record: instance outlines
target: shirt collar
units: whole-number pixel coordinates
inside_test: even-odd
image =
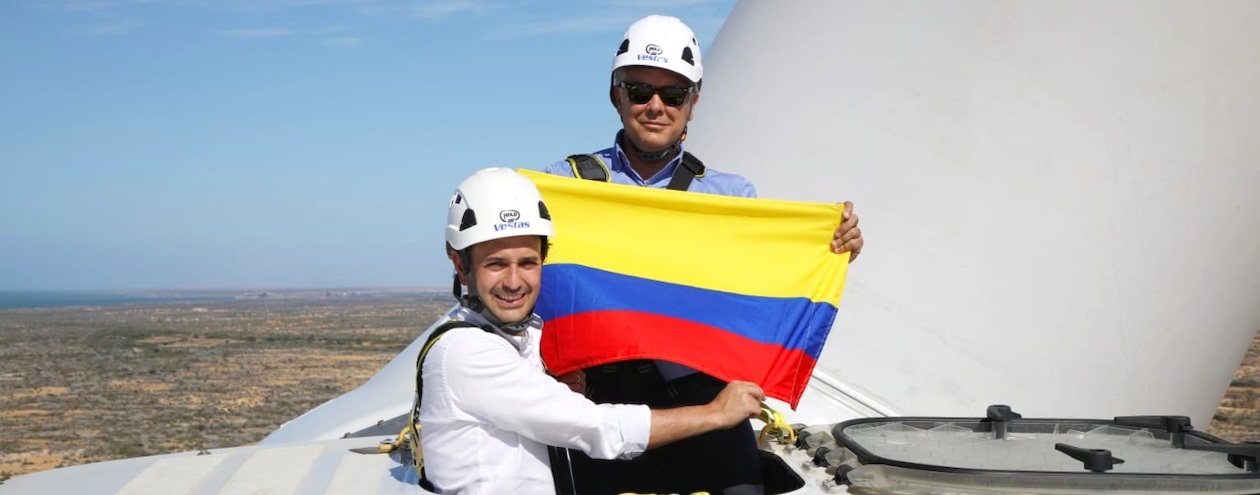
[[[484,316],[460,305],[450,316],[455,319],[478,326],[504,338],[524,355],[531,345],[531,335],[540,331],[543,323],[541,317],[535,314],[531,314],[527,330],[516,335],[508,334],[489,322]]]
[[[679,153],[674,157],[659,171],[651,177],[645,180],[630,166],[630,162],[621,145],[624,130],[620,130],[616,135],[613,149],[614,153],[610,165],[612,171],[623,173],[638,185],[643,186],[654,186],[661,184],[667,185],[672,178],[681,161],[684,149],[684,143],[679,142]]]

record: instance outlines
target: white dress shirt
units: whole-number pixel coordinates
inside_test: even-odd
[[[547,449],[547,444],[585,451],[593,459],[631,458],[646,450],[650,429],[650,409],[641,405],[595,404],[545,373],[539,353],[540,323],[515,336],[504,336],[473,327],[451,329],[433,345],[423,363],[422,374],[424,382],[420,414],[422,447],[426,474],[439,494],[502,495],[555,494]],[[459,307],[449,316],[478,325],[486,323],[480,315]],[[519,347],[507,342],[510,337]]]

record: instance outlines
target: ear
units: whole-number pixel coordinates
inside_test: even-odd
[[[614,86],[610,86],[609,93],[610,101],[619,114],[620,112],[620,98],[618,98],[618,87]]]
[[[447,255],[452,262],[456,272],[456,276],[457,276],[461,285],[468,286],[468,279],[466,267],[463,266],[463,262],[461,256],[459,256],[458,252],[451,252]]]
[[[695,110],[697,105],[700,98],[700,93],[698,89],[692,96],[687,120],[691,121],[695,114]]]

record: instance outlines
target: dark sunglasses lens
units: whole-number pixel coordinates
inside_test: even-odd
[[[657,88],[657,92],[659,93],[664,104],[672,107],[676,107],[682,105],[687,95],[687,89],[675,86],[671,86],[669,87]]]
[[[654,89],[649,85],[641,83],[628,83],[623,86],[630,101],[635,104],[644,104],[650,101],[654,93]]]
[[[622,87],[625,89],[628,99],[635,104],[645,104],[649,102],[654,94],[659,94],[663,103],[668,106],[675,107],[681,106],[689,93],[689,88],[677,86],[669,86],[657,88],[645,83],[623,83]]]

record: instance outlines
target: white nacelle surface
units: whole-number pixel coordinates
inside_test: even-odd
[[[818,0],[738,3],[707,53],[703,91],[687,144],[710,168],[748,176],[763,197],[856,204],[868,247],[852,267],[837,321],[817,369],[874,400],[875,408],[904,415],[982,415],[988,404],[1008,404],[1026,416],[1105,417],[1129,414],[1181,414],[1205,428],[1260,323],[1260,55],[1260,3],[1252,1],[873,2]]]

